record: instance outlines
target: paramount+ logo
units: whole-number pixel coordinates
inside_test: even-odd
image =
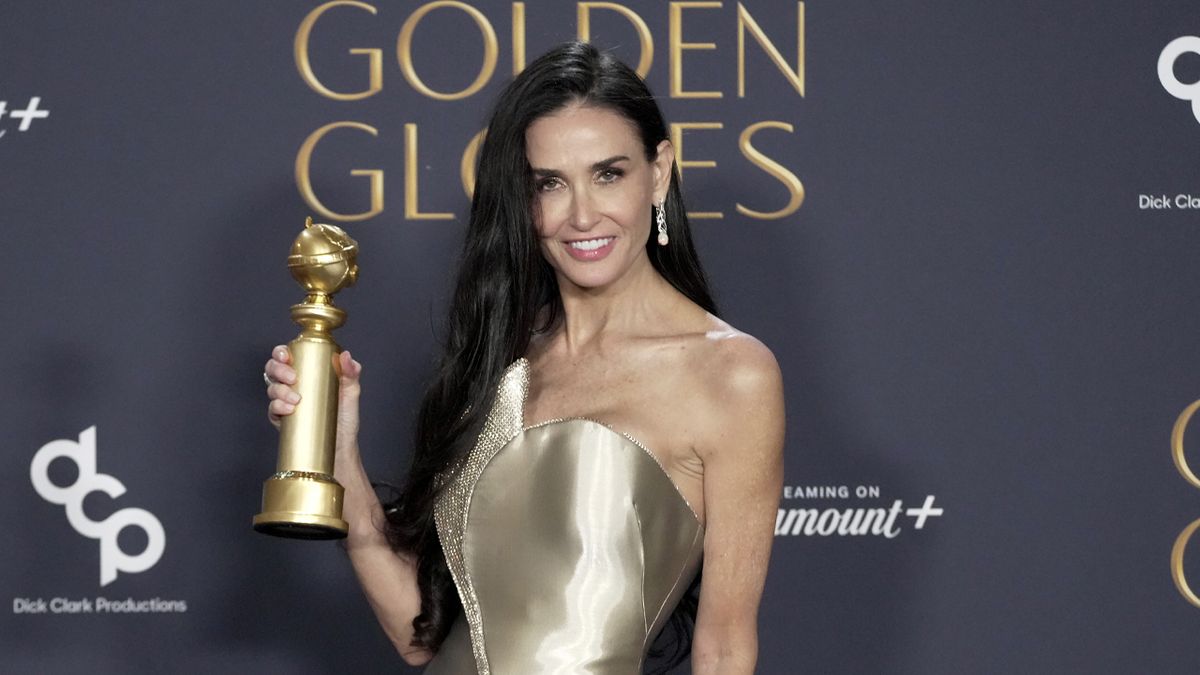
[[[78,440],[61,439],[48,442],[36,452],[30,466],[30,479],[37,493],[48,502],[64,506],[68,522],[80,535],[100,541],[100,586],[105,586],[116,580],[118,572],[139,573],[148,570],[157,563],[165,549],[165,533],[161,523],[154,515],[145,509],[129,507],[118,510],[102,521],[93,521],[84,513],[83,502],[87,495],[99,491],[115,499],[126,492],[124,485],[115,477],[97,472],[96,426],[91,426],[80,433]],[[127,527],[139,527],[147,535],[147,546],[138,555],[129,555],[122,551],[118,542],[119,533]],[[59,486],[51,481],[48,470],[53,461],[60,458],[68,459],[76,465],[78,472],[75,482],[68,486]]]

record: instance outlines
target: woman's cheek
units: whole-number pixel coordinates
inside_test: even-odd
[[[540,236],[546,238],[555,236],[565,221],[562,213],[562,209],[555,204],[553,199],[542,198],[539,202],[534,217],[534,224]]]
[[[543,237],[547,236],[546,229],[547,218],[546,215],[546,208],[544,204],[544,200],[540,196],[535,196],[532,218],[534,227],[539,236]]]

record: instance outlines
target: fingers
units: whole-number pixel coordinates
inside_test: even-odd
[[[281,423],[282,417],[292,414],[295,409],[294,405],[281,400],[272,400],[268,407],[268,418],[272,425],[279,429]]]
[[[359,411],[360,379],[362,367],[347,351],[335,356],[335,368],[339,373],[339,404],[337,424],[336,441],[339,453],[357,448],[357,437],[359,426]]]
[[[271,359],[264,365],[264,372],[268,379],[272,381],[267,388],[267,394],[269,399],[268,410],[268,418],[271,424],[278,430],[281,425],[281,417],[294,413],[296,403],[300,401],[300,396],[291,387],[296,381],[296,372],[291,366],[291,355],[286,345],[278,345],[272,349]]]
[[[282,417],[292,414],[302,397],[292,388],[298,380],[288,348],[282,344],[273,348],[271,359],[264,365],[264,372],[271,381],[266,390],[269,398],[268,417],[273,426],[280,427]],[[359,383],[363,365],[354,360],[348,350],[333,356],[335,370],[338,374],[340,399],[338,424],[339,434],[351,438],[356,434],[358,423],[357,404],[361,388]]]
[[[335,356],[335,368],[339,375],[341,381],[340,384],[344,387],[348,385],[357,385],[362,372],[362,365],[353,359],[349,351],[344,351]]]
[[[347,422],[353,422],[353,427],[357,429],[357,419],[358,401],[361,391],[360,378],[362,371],[362,365],[353,359],[347,350],[335,356],[335,369],[340,373],[339,380],[339,424]]]
[[[277,400],[283,403],[290,404],[293,408],[300,400],[300,395],[289,386],[282,383],[276,383],[267,388],[268,397],[273,401]]]
[[[272,358],[264,365],[264,373],[272,380],[277,383],[294,384],[296,380],[296,375],[295,371],[291,366],[291,356],[286,346],[281,345],[274,348],[272,352]]]
[[[269,420],[277,429],[280,425],[280,418],[293,413],[297,404],[300,400],[300,395],[284,383],[275,383],[266,388],[269,399],[268,414]]]

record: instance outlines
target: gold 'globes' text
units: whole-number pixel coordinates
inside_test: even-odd
[[[1172,576],[1178,591],[1192,605],[1200,607],[1200,599],[1190,586],[1187,580],[1184,567],[1184,554],[1191,537],[1200,526],[1200,517],[1186,526],[1177,537],[1172,549],[1170,564]],[[1200,479],[1192,472],[1185,456],[1184,443],[1184,434],[1187,426],[1192,417],[1200,407],[1200,400],[1194,402],[1184,409],[1177,419],[1171,434],[1171,446],[1173,459],[1177,469],[1186,481],[1195,487],[1200,488]]]
[[[494,78],[499,64],[500,44],[495,26],[486,14],[466,2],[439,0],[418,5],[400,25],[395,51],[400,74],[408,85],[421,95],[439,101],[461,101],[477,94]],[[482,60],[473,77],[459,89],[433,89],[420,75],[413,58],[413,38],[431,11],[456,12],[470,19],[483,46]],[[350,171],[351,176],[366,179],[365,209],[336,211],[321,200],[314,189],[311,168],[315,149],[324,142],[335,143],[350,132],[379,138],[379,128],[360,121],[342,120],[320,126],[303,141],[295,161],[295,178],[302,198],[313,211],[330,220],[349,222],[371,219],[385,211],[385,171],[380,168],[357,168]],[[384,91],[384,50],[378,47],[351,47],[348,54],[366,59],[366,87],[347,91],[324,84],[314,72],[310,43],[314,29],[349,10],[377,16],[377,7],[357,0],[331,0],[312,9],[301,21],[293,42],[294,59],[301,78],[317,94],[338,101],[358,101]],[[794,172],[760,150],[779,143],[773,135],[796,132],[791,122],[764,119],[738,130],[735,144],[744,161],[776,181],[787,196],[769,204],[746,205],[736,200],[732,208],[744,217],[763,220],[781,219],[798,211],[805,198],[804,185]],[[794,62],[786,58],[743,2],[738,2],[731,19],[736,24],[736,98],[747,97],[747,51],[753,44],[767,56],[791,91],[803,98],[805,91],[805,2],[796,2]],[[719,50],[718,43],[698,41],[686,35],[686,16],[700,12],[722,12],[728,3],[713,1],[667,2],[669,93],[671,99],[722,99],[725,91],[691,88],[685,82],[685,60],[690,53]],[[654,65],[654,37],[643,18],[625,5],[613,2],[576,2],[576,38],[590,40],[594,15],[605,13],[628,23],[637,35],[639,46],[637,72],[645,78]],[[447,220],[457,217],[449,210],[420,207],[419,160],[419,125],[409,122],[403,124],[404,152],[404,219],[409,220]],[[683,138],[703,134],[726,134],[725,124],[718,121],[672,123],[670,131],[683,180],[696,171],[718,169],[716,160],[688,154]],[[512,74],[520,73],[526,62],[526,2],[512,2],[511,9]],[[463,132],[458,176],[468,197],[473,191],[475,159],[485,131]],[[721,219],[725,211],[709,208],[688,213],[691,218]]]

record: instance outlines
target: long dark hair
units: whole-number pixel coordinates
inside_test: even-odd
[[[504,369],[527,351],[533,334],[553,328],[563,312],[555,275],[541,254],[532,219],[534,188],[525,148],[525,132],[532,122],[573,102],[611,109],[635,124],[649,161],[656,157],[658,144],[669,137],[662,115],[646,84],[624,63],[586,43],[568,42],[535,60],[506,87],[497,101],[478,159],[477,178],[456,286],[450,308],[443,355],[422,402],[416,424],[413,464],[398,499],[388,507],[388,535],[393,546],[416,557],[422,609],[414,621],[414,644],[436,651],[462,608],[434,528],[433,508],[446,473],[467,454],[490,406],[490,398]],[[654,227],[646,244],[651,264],[665,279],[695,303],[713,314],[717,313],[692,242],[674,165],[665,206],[670,245],[656,245]],[[676,641],[667,658],[678,664],[688,653],[696,605],[693,589],[672,619]]]

